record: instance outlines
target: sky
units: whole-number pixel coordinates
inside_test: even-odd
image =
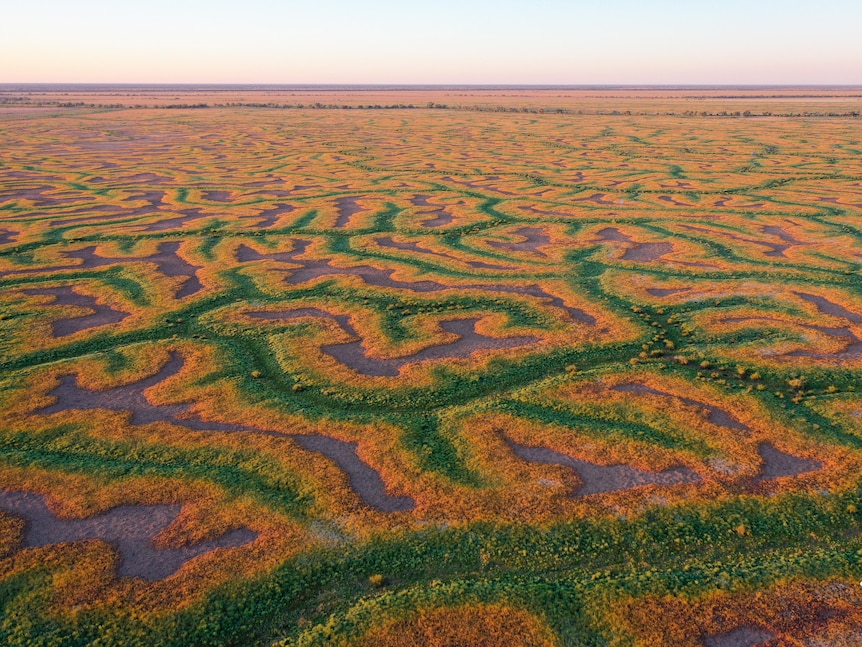
[[[267,0],[151,0],[145,3],[120,0],[0,0],[0,83],[192,83],[501,84],[862,84],[862,46],[859,39],[862,11],[861,0],[604,0],[597,2],[554,0],[307,0],[303,2]]]

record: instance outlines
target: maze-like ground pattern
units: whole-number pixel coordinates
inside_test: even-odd
[[[856,390],[862,364],[862,135],[858,119],[480,113],[450,110],[103,110],[48,107],[0,111],[0,349],[3,425],[0,431],[0,634],[8,644],[181,644],[398,645],[482,640],[487,644],[782,644],[789,640],[862,640],[859,527],[862,402]],[[625,108],[652,108],[643,96]]]

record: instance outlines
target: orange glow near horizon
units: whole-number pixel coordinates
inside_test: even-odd
[[[0,46],[0,82],[201,83],[291,83],[636,84],[862,84],[862,50],[858,46],[854,27],[862,22],[862,6],[834,0],[807,11],[769,0],[754,8],[735,0],[718,7],[681,7],[662,2],[647,7],[625,0],[598,6],[546,0],[537,4],[474,2],[465,7],[450,1],[402,4],[379,0],[358,6],[338,0],[330,0],[300,7],[259,0],[244,4],[242,10],[226,2],[155,2],[144,5],[119,6],[99,0],[73,4],[39,0],[3,11],[7,29]]]

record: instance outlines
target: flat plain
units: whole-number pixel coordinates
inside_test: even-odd
[[[609,89],[43,88],[2,86],[0,101],[0,642],[11,645],[272,645],[295,646],[520,645],[857,645],[862,643],[862,169],[862,92],[851,89]]]

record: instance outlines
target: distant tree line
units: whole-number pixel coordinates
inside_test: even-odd
[[[604,116],[659,116],[712,117],[789,117],[796,118],[817,117],[840,118],[860,118],[859,110],[842,112],[828,111],[810,111],[775,113],[770,111],[754,112],[750,110],[740,111],[705,111],[689,110],[681,112],[658,112],[619,110],[526,107],[504,106],[456,105],[429,102],[421,105],[399,103],[395,104],[347,104],[321,103],[233,102],[212,104],[204,103],[139,104],[44,101],[33,102],[29,97],[0,97],[0,105],[26,105],[36,107],[113,109],[188,109],[233,108],[305,110],[410,110],[423,109],[505,113],[593,115]]]

